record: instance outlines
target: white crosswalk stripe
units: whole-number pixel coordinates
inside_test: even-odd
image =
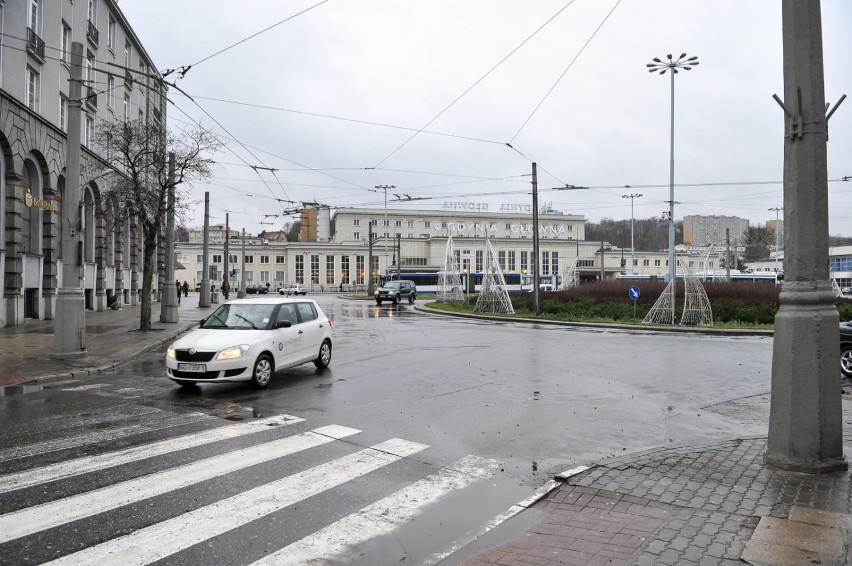
[[[0,494],[11,491],[121,465],[215,442],[261,432],[275,426],[284,426],[303,422],[304,419],[285,415],[279,417],[258,419],[245,423],[235,424],[198,433],[190,434],[153,443],[90,457],[83,457],[0,477]]]
[[[317,496],[336,497],[337,489],[345,493],[350,482],[384,482],[384,478],[426,469],[423,457],[413,457],[430,446],[396,438],[365,447],[350,438],[362,431],[335,424],[310,430],[285,428],[306,421],[288,414],[220,426],[105,452],[100,445],[96,454],[22,470],[33,462],[20,462],[17,471],[0,476],[0,502],[7,511],[0,518],[0,562],[27,560],[52,564],[150,564],[181,553],[177,561],[204,562],[229,551],[235,537],[239,538],[260,519],[276,513],[302,515],[302,502]],[[494,460],[469,455],[424,477],[418,471],[408,485],[388,495],[386,491],[324,521],[310,514],[314,525],[295,535],[266,539],[263,547],[245,548],[250,554],[242,561],[257,565],[314,564],[343,561],[372,540],[417,525],[417,516],[429,523],[427,508],[441,502],[452,503],[452,494],[494,475],[500,464]],[[79,416],[68,429],[74,438],[58,438],[38,444],[41,448],[25,450],[31,457],[44,456],[51,462],[54,447],[98,445],[103,437],[76,433],[104,422],[124,423],[120,414]],[[152,421],[125,427],[129,430],[157,430],[153,424],[175,416],[159,410],[140,410],[132,418]],[[222,497],[202,483],[214,480],[236,486],[250,480],[244,491],[232,488]],[[75,481],[90,482],[116,474],[121,479],[93,489]],[[278,466],[251,467],[285,458],[289,476],[274,472]],[[201,447],[212,456],[191,460],[181,451]],[[346,455],[325,457],[314,449],[338,442],[328,453]],[[305,458],[313,467],[301,466],[299,452],[315,451]],[[45,502],[23,507],[30,496]],[[62,490],[63,495],[48,501],[52,490]],[[183,424],[190,424],[201,414],[189,415]],[[214,444],[240,438],[240,444]],[[136,462],[143,463],[145,472],[135,471]],[[174,506],[165,503],[173,493]],[[117,442],[127,446],[120,433]]]
[[[392,439],[369,448],[256,488],[243,493],[140,530],[130,534],[64,557],[48,564],[110,564],[114,565],[151,563],[215,536],[236,528],[319,493],[337,486],[425,449],[426,445],[398,439]]]
[[[88,492],[17,511],[0,516],[0,543],[5,542],[43,530],[175,490],[183,487],[316,446],[360,432],[354,429],[332,425],[297,435],[204,459],[189,464]]]
[[[375,537],[388,534],[407,521],[421,509],[453,491],[467,486],[476,481],[490,477],[499,466],[499,461],[468,456],[458,462],[340,520],[254,563],[258,566],[299,566],[317,561],[338,558],[343,560],[346,549]]]

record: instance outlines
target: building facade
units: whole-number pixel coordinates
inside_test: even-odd
[[[690,215],[683,218],[683,243],[687,245],[708,246],[725,246],[729,230],[731,245],[742,241],[748,231],[749,223],[747,219],[731,216],[716,216]]]
[[[136,303],[141,270],[141,241],[133,221],[119,210],[109,210],[100,198],[104,180],[94,180],[95,136],[98,121],[146,119],[164,123],[164,95],[157,71],[114,0],[19,0],[0,2],[0,152],[0,261],[4,270],[3,298],[0,307],[0,326],[23,324],[26,319],[53,319],[56,291],[62,285],[61,215],[64,190],[72,42],[83,44],[83,95],[80,140],[71,140],[82,145],[81,220],[78,227],[82,242],[78,260],[82,262],[83,282],[86,309],[105,310],[108,296],[116,295],[128,303]]]

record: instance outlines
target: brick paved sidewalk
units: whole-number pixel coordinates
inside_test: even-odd
[[[465,561],[464,566],[486,566],[523,564],[732,565],[746,562],[754,564],[844,564],[852,523],[852,493],[848,471],[814,475],[783,471],[762,464],[766,438],[751,438],[695,447],[655,450],[598,465],[569,478],[531,507],[542,513],[543,519],[519,538]]]

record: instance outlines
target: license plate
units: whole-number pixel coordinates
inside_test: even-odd
[[[177,371],[194,372],[199,372],[201,373],[206,372],[206,364],[184,363],[177,363]]]

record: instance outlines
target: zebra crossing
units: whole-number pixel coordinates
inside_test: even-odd
[[[222,546],[221,552],[241,553],[233,542],[259,522],[308,505],[307,499],[353,489],[372,474],[388,474],[408,460],[422,472],[401,489],[370,498],[375,501],[345,509],[311,532],[293,536],[290,529],[272,530],[274,545],[259,555],[256,546],[231,561],[247,564],[321,564],[345,559],[358,547],[407,525],[428,507],[493,475],[500,465],[496,460],[469,455],[437,470],[422,459],[428,445],[395,437],[366,446],[357,439],[364,431],[337,424],[314,427],[305,419],[285,414],[179,434],[180,424],[161,439],[86,456],[89,447],[109,441],[97,433],[77,435],[75,442],[61,439],[40,443],[41,454],[34,448],[22,456],[20,451],[4,450],[0,452],[0,563],[113,564],[188,563],[187,553]],[[54,453],[58,446],[68,446],[81,455],[33,467],[40,455]],[[282,463],[283,477],[266,477],[271,464]],[[100,486],[85,479],[112,477],[116,478]],[[165,416],[152,410],[151,420]],[[227,491],[211,486],[225,484]]]

